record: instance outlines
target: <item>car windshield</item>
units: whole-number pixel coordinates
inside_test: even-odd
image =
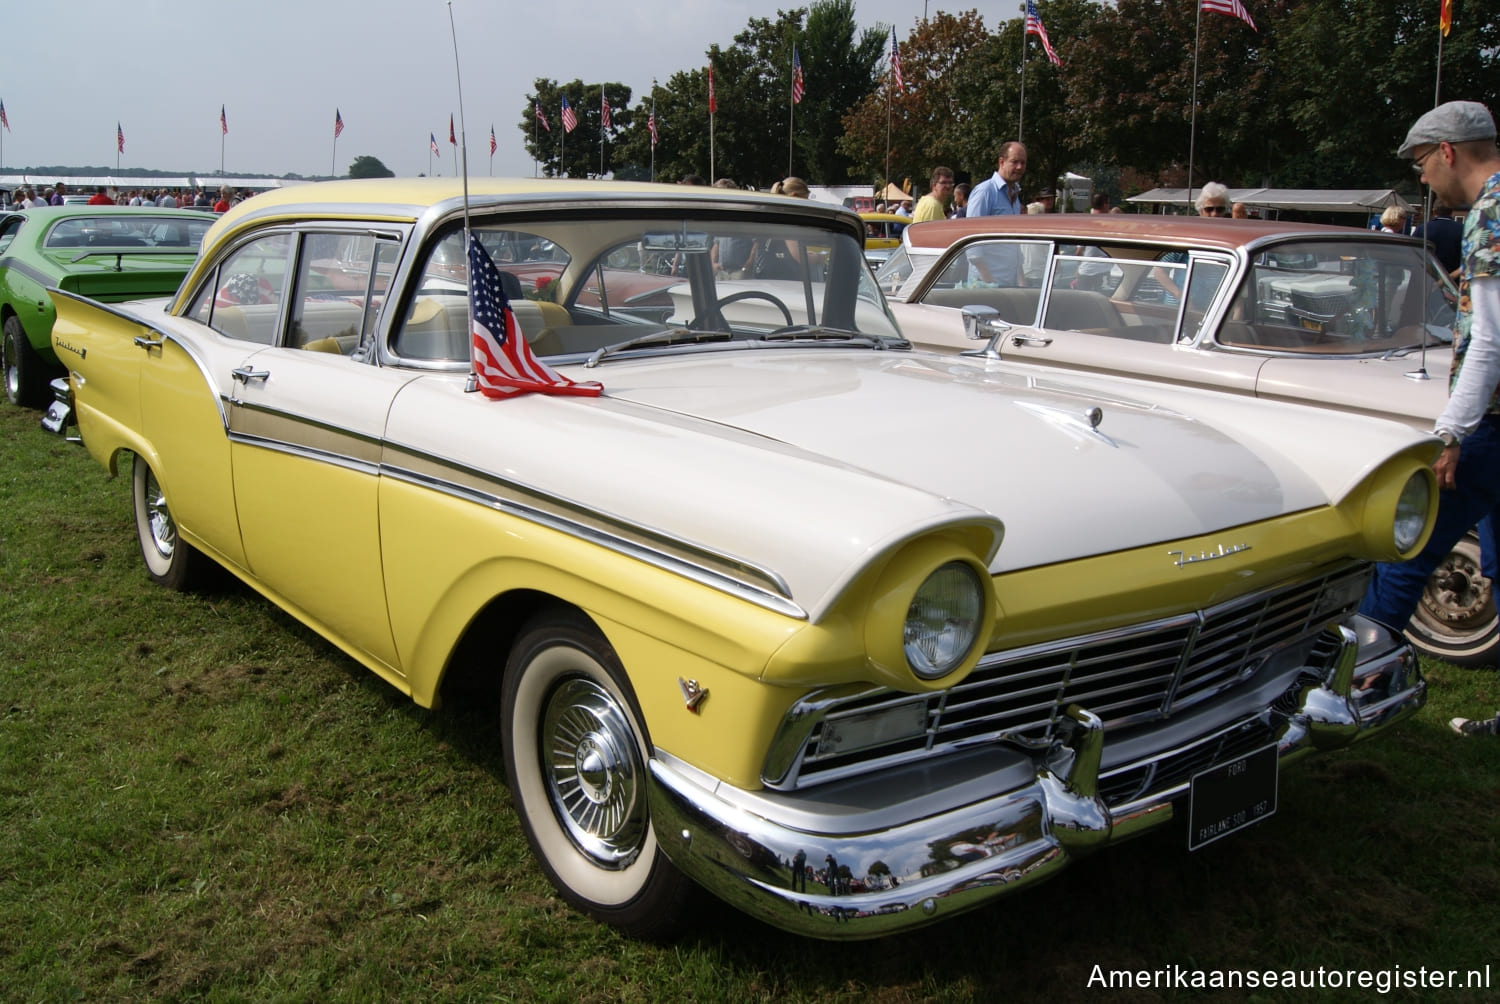
[[[523,336],[538,357],[589,357],[604,349],[607,355],[686,344],[707,346],[751,342],[796,346],[841,337],[859,345],[902,339],[863,257],[863,249],[850,233],[760,219],[684,218],[678,215],[580,218],[518,221],[506,226],[476,223],[473,231],[493,260]],[[390,348],[398,356],[410,359],[468,361],[468,269],[461,226],[453,225],[428,247]]]
[[[1384,353],[1412,348],[1427,342],[1449,342],[1457,297],[1454,288],[1432,256],[1419,246],[1393,241],[1307,242],[1285,243],[1255,255],[1218,336],[1222,345],[1312,354]]]
[[[212,217],[200,219],[171,216],[139,215],[133,213],[107,216],[73,217],[58,221],[47,234],[43,247],[60,249],[86,247],[123,248],[173,248],[196,254],[206,233],[214,221]]]

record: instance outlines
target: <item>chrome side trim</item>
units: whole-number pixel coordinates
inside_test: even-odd
[[[789,617],[805,620],[808,613],[792,599],[790,585],[775,571],[653,528],[642,526],[526,485],[341,428],[266,407],[229,402],[231,417],[227,434],[231,441],[411,484],[480,505],[575,537]]]
[[[568,517],[525,502],[396,466],[382,465],[381,475],[446,494],[561,532],[684,577],[701,584],[790,617],[807,619],[806,611],[790,599],[788,592],[774,592],[746,579],[712,567],[712,563],[728,563],[741,572],[752,567],[729,557],[698,548],[690,543],[659,535],[643,528],[629,528],[633,534],[611,532],[600,525]],[[774,581],[781,581],[772,573],[764,573]]]

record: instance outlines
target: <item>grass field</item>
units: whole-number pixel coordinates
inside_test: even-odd
[[[1300,971],[1325,989],[1228,991],[1221,1000],[1487,1000],[1497,989],[1328,990],[1347,971],[1490,970],[1492,987],[1500,987],[1500,741],[1455,737],[1445,720],[1500,709],[1496,672],[1431,664],[1429,707],[1380,741],[1287,768],[1276,816],[1189,856],[1183,833],[1172,827],[1085,860],[1058,878],[982,911],[896,939],[846,945],[801,941],[710,903],[689,935],[667,945],[631,943],[563,906],[532,861],[510,806],[488,714],[425,712],[250,591],[233,584],[205,595],[176,595],[149,583],[136,552],[127,478],[111,482],[81,449],[40,432],[37,415],[0,404],[0,999],[19,1001],[824,1001],[1185,1000],[1201,994],[1168,986],[1111,992],[1090,983],[1097,970]]]

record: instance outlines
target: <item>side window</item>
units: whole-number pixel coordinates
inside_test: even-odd
[[[6,250],[14,239],[20,227],[24,221],[22,217],[13,217],[4,223],[3,228],[0,228],[0,254]]]
[[[990,306],[998,311],[1001,319],[1013,324],[1031,325],[1036,323],[1042,279],[1052,247],[1049,242],[1001,240],[985,240],[966,246],[961,253],[955,254],[923,298],[924,302],[943,306],[960,307],[972,304]]]
[[[296,292],[292,300],[286,347],[350,356],[360,344],[366,324],[374,316],[371,307],[377,239],[371,234],[310,233],[304,235],[297,273]]]
[[[211,282],[200,291],[190,311],[191,316],[228,337],[267,345],[275,343],[288,275],[288,262],[292,245],[292,234],[278,233],[259,238],[239,248],[220,263]]]

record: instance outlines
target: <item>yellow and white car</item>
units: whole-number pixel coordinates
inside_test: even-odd
[[[145,567],[164,586],[188,588],[207,561],[223,566],[426,708],[477,686],[495,697],[512,798],[539,862],[568,901],[633,935],[661,934],[677,922],[692,880],[770,924],[824,938],[872,937],[943,919],[1054,873],[1074,857],[1187,814],[1194,847],[1272,814],[1281,764],[1377,733],[1420,707],[1426,690],[1409,645],[1354,615],[1370,562],[1412,555],[1431,530],[1435,442],[1404,426],[1149,384],[1019,373],[994,360],[913,351],[901,336],[864,261],[861,221],[841,208],[712,188],[477,179],[425,179],[313,184],[256,196],[219,219],[174,299],[108,306],[58,291],[54,345],[70,374],[51,418],[113,473],[127,454]],[[555,275],[544,287],[504,280],[522,336],[564,377],[601,382],[601,396],[487,398],[471,388],[466,265],[451,253],[467,222],[504,275]],[[760,241],[800,267],[801,276],[718,285],[710,249],[727,239]]]

